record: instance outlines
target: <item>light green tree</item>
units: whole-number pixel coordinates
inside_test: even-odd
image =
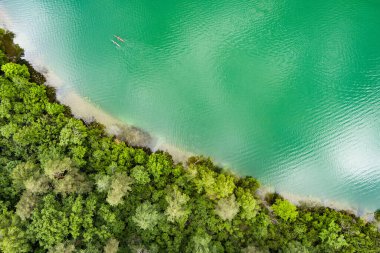
[[[111,183],[111,177],[108,175],[101,175],[97,177],[96,182],[97,190],[100,192],[106,192],[110,189]]]
[[[72,193],[86,193],[92,190],[92,184],[84,174],[80,173],[78,169],[73,166],[71,159],[67,158],[62,158],[64,159],[49,160],[45,163],[44,168],[45,175],[50,179],[54,187],[54,191],[61,194],[66,195]]]
[[[74,244],[70,242],[65,242],[67,243],[59,243],[53,247],[48,250],[48,253],[71,253],[75,252],[75,248]]]
[[[40,194],[48,192],[50,189],[50,184],[51,180],[46,176],[45,175],[41,175],[39,176],[35,176],[28,179],[24,182],[25,187],[26,191],[36,194]]]
[[[63,176],[63,178],[54,180],[53,182],[54,184],[54,191],[61,194],[65,195],[73,193],[83,194],[84,193],[90,192],[92,188],[92,185],[85,175],[79,172],[78,169],[74,168],[70,172]]]
[[[280,253],[308,253],[310,252],[307,248],[306,246],[302,245],[303,244],[297,241],[292,241],[288,243],[280,250]]]
[[[11,63],[7,63],[1,66],[1,70],[5,73],[5,76],[9,78],[20,77],[24,78],[29,79],[30,75],[30,74],[26,65],[20,65],[15,63],[9,62]]]
[[[177,188],[179,187],[173,187],[173,189],[169,191],[168,195],[165,198],[168,204],[167,209],[166,207],[165,213],[167,216],[168,221],[173,222],[178,221],[189,214],[189,210],[186,209],[186,203],[191,199],[185,194],[181,193],[181,191]]]
[[[157,224],[161,218],[162,216],[156,209],[156,207],[152,205],[149,201],[144,202],[144,203],[137,207],[134,215],[132,219],[137,225],[139,227],[144,230],[152,230]]]
[[[27,252],[31,252],[32,250],[31,244],[29,241],[29,236],[25,229],[22,222],[19,217],[12,212],[8,211],[0,202],[0,251],[6,253],[13,253],[18,252],[22,253]]]
[[[247,247],[242,249],[241,252],[242,253],[269,253],[269,250],[266,250],[260,249],[257,247],[251,245]]]
[[[198,171],[196,166],[192,166],[186,171],[190,174],[190,178],[194,178],[197,176],[199,177],[193,180],[197,188],[198,192],[200,194],[203,190],[207,192],[205,193],[212,191],[213,188],[215,184],[215,177],[216,173],[213,171],[207,169],[203,169]]]
[[[104,247],[104,253],[117,253],[119,246],[119,241],[114,238],[110,238],[107,242],[105,246]]]
[[[285,221],[295,221],[298,216],[298,214],[296,206],[286,200],[277,199],[275,203],[275,204],[272,205],[272,208],[275,214]]]
[[[37,174],[39,170],[37,166],[33,163],[31,162],[27,162],[25,163],[21,163],[16,166],[13,170],[11,174],[11,176],[13,183],[14,187],[18,189],[25,189],[24,182],[36,174]]]
[[[16,214],[23,220],[29,219],[38,202],[38,197],[31,193],[31,192],[26,191],[25,190],[16,206]]]
[[[45,175],[46,175],[51,179],[62,179],[65,175],[73,170],[73,167],[72,162],[70,158],[62,158],[64,159],[49,160],[45,163],[44,168]]]
[[[236,197],[233,194],[229,196],[230,197],[220,199],[217,203],[215,210],[215,213],[219,216],[220,216],[222,220],[227,220],[231,221],[236,215],[239,211],[239,205],[236,201]]]
[[[234,179],[232,176],[223,174],[218,175],[214,172],[210,170],[206,169],[207,170],[201,170],[199,174],[199,178],[194,182],[197,186],[199,193],[203,188],[205,191],[207,196],[211,199],[217,199],[224,198],[232,194],[235,188]]]
[[[133,182],[133,179],[131,178],[125,173],[119,172],[121,173],[117,173],[112,177],[112,181],[108,193],[106,201],[111,205],[115,206],[121,203],[124,196],[127,196],[128,192],[132,190],[131,186]]]
[[[211,252],[210,250],[211,236],[210,236],[206,233],[202,232],[204,233],[198,233],[191,238],[191,241],[190,241],[186,250],[187,252],[200,253],[207,253]]]

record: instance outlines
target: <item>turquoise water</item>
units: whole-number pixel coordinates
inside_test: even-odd
[[[27,50],[27,59],[37,59],[64,82],[63,90],[74,90],[113,116],[147,130],[163,138],[169,143],[193,152],[205,154],[245,175],[252,175],[279,191],[346,203],[359,208],[372,210],[380,206],[380,2],[375,0],[356,1],[352,0],[330,1],[273,0],[259,1],[244,0],[192,1],[186,0],[150,1],[146,0],[106,1],[0,0],[0,15],[18,35],[18,40]],[[127,42],[123,43],[113,38],[113,33],[123,37]],[[120,48],[111,43],[111,38],[121,44]]]

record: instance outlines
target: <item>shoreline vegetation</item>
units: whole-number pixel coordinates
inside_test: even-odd
[[[0,185],[0,248],[2,252],[228,252],[380,252],[380,234],[374,222],[368,222],[347,211],[302,203],[296,206],[276,193],[269,193],[262,197],[258,195],[259,182],[251,177],[238,177],[215,165],[210,159],[200,156],[192,156],[185,162],[175,162],[168,152],[159,151],[153,152],[148,148],[131,146],[128,137],[121,139],[107,134],[104,126],[94,121],[86,121],[74,118],[71,109],[57,102],[54,88],[44,85],[47,79],[22,58],[24,51],[13,42],[13,33],[0,29]]]

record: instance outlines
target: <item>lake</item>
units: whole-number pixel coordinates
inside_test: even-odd
[[[42,64],[63,82],[62,91],[74,91],[112,116],[146,130],[168,143],[191,152],[206,155],[243,175],[251,175],[280,192],[304,196],[331,202],[338,201],[361,210],[374,210],[380,206],[380,2],[375,0],[302,1],[298,0],[220,0],[216,1],[170,0],[165,1],[133,0],[126,1],[26,0],[0,0],[0,17],[17,35],[17,40],[26,50],[26,57]],[[120,36],[124,42],[113,36]]]

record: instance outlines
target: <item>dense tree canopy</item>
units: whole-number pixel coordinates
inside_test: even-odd
[[[115,137],[106,135],[101,125],[95,122],[86,123],[71,116],[69,109],[55,101],[52,89],[36,82],[44,79],[21,58],[22,49],[10,42],[13,38],[11,33],[0,30],[0,116],[0,251],[5,253],[24,252],[104,252],[108,253],[123,252],[371,252],[380,252],[380,235],[375,224],[366,222],[350,213],[323,207],[296,206],[275,193],[263,199],[255,193],[260,184],[253,177],[238,177],[215,166],[209,159],[202,157],[191,157],[186,164],[174,163],[170,154],[160,151],[153,153],[146,149],[129,146]]]

